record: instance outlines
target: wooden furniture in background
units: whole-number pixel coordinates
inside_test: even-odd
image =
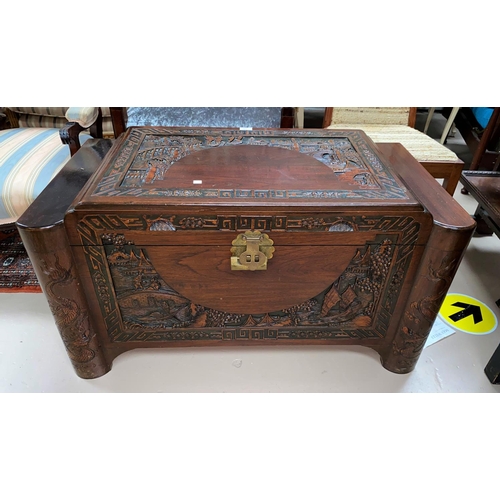
[[[376,143],[385,143],[400,142],[435,179],[444,179],[443,187],[453,196],[463,167],[463,163],[456,154],[430,137],[414,128],[415,124],[417,108],[413,107],[385,108],[381,107],[349,108],[326,108],[323,127],[333,129],[357,129],[362,130]]]
[[[460,108],[458,107],[454,107],[449,115],[442,133],[439,143],[444,144],[452,127],[454,123],[455,118]],[[429,108],[428,114],[425,125],[423,131],[426,135],[433,116],[436,108]]]
[[[474,218],[478,224],[477,233],[484,235],[489,235],[496,234],[500,239],[500,172],[496,171],[463,171],[461,181],[467,191],[478,203]]]
[[[487,364],[485,368],[485,373],[488,378],[492,384],[500,384],[500,344],[495,351]]]
[[[145,112],[143,118],[147,115],[147,126],[175,126],[182,127],[186,126],[215,127],[239,127],[238,123],[244,123],[245,127],[270,128],[276,127],[287,128],[295,128],[301,120],[303,125],[303,113],[298,112],[298,108],[289,107],[275,108],[134,108],[116,107],[109,108],[116,136],[124,132],[130,125],[128,117],[130,111],[136,119],[137,111]],[[196,114],[198,109],[205,113],[202,116],[207,120],[202,122]],[[147,114],[147,110],[154,110],[154,113]],[[263,110],[262,116],[258,116],[259,110]],[[273,113],[264,113],[269,110],[273,110]],[[274,116],[277,111],[279,115]],[[257,120],[257,124],[252,120]],[[136,126],[132,121],[132,126]]]
[[[304,128],[305,112],[305,108],[303,107],[296,107],[295,110],[295,119],[294,128]]]
[[[493,108],[493,112],[485,129],[479,124],[470,108],[464,107],[459,109],[455,119],[455,123],[457,128],[464,139],[473,156],[471,163],[467,170],[492,171],[495,165],[500,155],[500,108]],[[450,112],[450,108],[444,108],[443,113],[446,117]]]
[[[78,150],[81,144],[92,137],[103,137],[102,114],[99,108],[23,107],[7,107],[2,109],[6,117],[2,125],[10,127],[0,131],[0,225],[12,224],[24,211],[54,176]]]
[[[461,177],[461,181],[467,191],[478,202],[478,206],[474,215],[482,234],[494,234],[500,238],[500,171],[464,171]],[[500,346],[499,346],[485,368],[485,373],[492,384],[500,384]],[[496,168],[498,169],[500,158],[496,163]],[[500,305],[500,300],[498,300],[496,305]]]
[[[498,170],[498,166],[500,159],[500,108],[493,108],[493,113],[484,129],[476,119],[471,108],[461,108],[456,118],[457,127],[473,155],[473,158],[467,170],[474,171],[491,171]],[[461,191],[464,194],[468,194],[467,188],[463,187]],[[484,225],[480,224],[479,228],[484,231]]]

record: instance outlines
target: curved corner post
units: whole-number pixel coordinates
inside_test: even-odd
[[[26,228],[18,225],[19,232],[48,302],[69,357],[78,376],[88,379],[102,376],[111,369],[111,363],[107,360],[104,352],[101,347],[89,314],[89,309],[80,278],[72,254],[63,223],[62,222],[52,226],[37,228]]]
[[[455,230],[435,225],[433,229],[426,249],[424,253],[403,315],[393,339],[384,350],[380,351],[383,366],[390,371],[401,374],[409,373],[414,369],[444,299],[448,291],[462,259],[475,227],[464,230]]]

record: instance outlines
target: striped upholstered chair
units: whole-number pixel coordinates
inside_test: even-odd
[[[463,163],[454,152],[425,134],[415,129],[416,108],[404,107],[377,107],[337,108],[326,108],[323,127],[333,129],[361,129],[376,143],[401,143],[434,178],[443,180],[443,187],[453,196],[463,168]]]
[[[9,107],[2,110],[7,117],[11,127],[0,131],[0,226],[15,222],[24,211],[85,141],[92,137],[112,136],[112,127],[109,109],[103,107],[101,115],[100,108],[22,107]],[[105,114],[105,119],[100,118]]]

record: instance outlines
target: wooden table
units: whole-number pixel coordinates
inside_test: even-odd
[[[479,203],[474,216],[478,225],[478,230],[483,234],[490,234],[495,233],[500,239],[500,172],[496,171],[462,171],[461,181],[465,188],[474,199]],[[500,346],[499,346],[488,363],[485,368],[485,373],[492,384],[500,384]],[[500,306],[500,298],[496,303]]]

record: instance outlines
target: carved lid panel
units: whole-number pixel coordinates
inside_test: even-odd
[[[419,205],[395,173],[384,162],[373,143],[362,131],[300,130],[263,129],[259,130],[215,129],[189,129],[132,127],[125,133],[105,159],[82,198],[82,203],[113,205],[124,203],[142,205],[148,204],[187,205],[237,205],[340,206],[350,202],[363,205],[384,204]]]

